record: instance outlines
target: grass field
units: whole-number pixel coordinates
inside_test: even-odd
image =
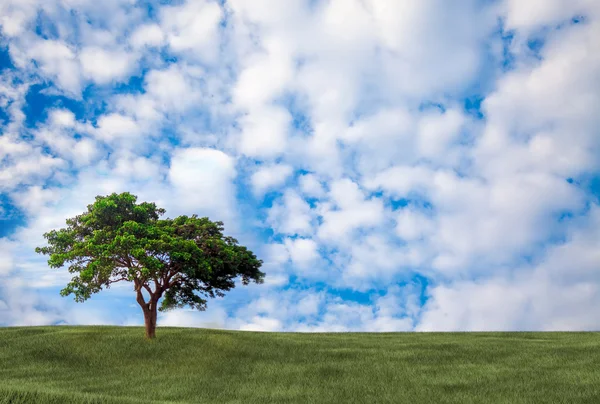
[[[0,403],[243,403],[600,403],[600,333],[456,333],[306,334],[262,333],[173,328],[158,328],[155,341],[144,340],[142,327],[54,327],[0,328]]]

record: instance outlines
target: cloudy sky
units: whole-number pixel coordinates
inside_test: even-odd
[[[141,325],[144,321],[130,284],[114,287],[81,304],[57,294],[69,279],[68,271],[52,269],[32,249],[44,243],[43,232],[64,226],[66,218],[82,213],[95,196],[127,191],[167,209],[167,217],[196,214],[225,222],[225,231],[253,250],[264,262],[265,284],[237,288],[222,299],[212,300],[205,312],[181,310],[159,315],[159,325],[169,325],[274,331],[600,330],[600,3],[596,0],[211,0],[1,0],[0,5],[0,325],[81,324]]]

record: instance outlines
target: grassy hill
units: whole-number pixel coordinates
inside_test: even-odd
[[[158,328],[155,341],[144,341],[142,327],[56,327],[0,328],[0,403],[240,403],[600,403],[600,333],[469,333],[297,334],[241,332],[176,328]]]

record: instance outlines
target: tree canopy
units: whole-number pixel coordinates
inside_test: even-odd
[[[137,196],[127,193],[97,196],[94,203],[87,206],[87,212],[66,220],[67,227],[43,234],[49,245],[36,248],[37,253],[49,255],[48,265],[55,269],[68,264],[68,271],[75,275],[60,294],[64,296],[73,295],[76,302],[84,302],[94,294],[118,282],[133,282],[136,299],[144,313],[147,338],[155,337],[157,309],[161,311],[188,306],[200,310],[206,309],[207,299],[221,295],[235,287],[235,280],[239,277],[244,285],[263,282],[264,274],[260,269],[262,262],[247,248],[238,244],[236,239],[223,235],[223,223],[195,215],[178,217],[174,219],[159,219],[166,211],[147,201],[136,205]],[[148,295],[148,301],[144,295],[144,290]]]

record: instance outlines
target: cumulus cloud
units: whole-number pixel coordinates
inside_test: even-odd
[[[189,310],[178,310],[161,313],[158,318],[158,327],[187,327],[210,328],[224,329],[227,328],[226,320],[227,318],[227,312],[222,308],[212,308],[204,314],[197,311]],[[142,319],[140,319],[139,323],[141,326]]]
[[[590,0],[585,0],[567,1],[563,0],[541,1],[520,2],[516,0],[509,0],[503,3],[504,12],[507,20],[507,26],[510,28],[518,28],[526,32],[544,25],[549,25],[558,24],[573,17],[593,13],[594,17],[598,15],[598,9],[597,4]]]
[[[300,271],[310,269],[311,264],[315,263],[319,256],[318,249],[318,245],[313,239],[299,238],[293,239],[286,239],[285,244],[290,256],[292,263],[299,268]]]
[[[288,111],[279,107],[268,106],[251,112],[239,119],[242,130],[239,143],[239,148],[240,152],[248,156],[253,157],[264,158],[275,157],[282,153],[286,148],[288,129],[291,122],[291,116]]]
[[[235,209],[234,205],[235,193],[233,182],[237,174],[235,166],[235,159],[218,150],[205,148],[187,148],[173,151],[169,173],[169,178],[175,197],[171,200],[177,212],[193,211],[199,214],[214,217],[214,220],[225,220],[235,226],[232,222],[235,216]]]
[[[304,174],[299,179],[299,184],[300,188],[305,195],[309,197],[314,197],[319,198],[325,196],[325,191],[323,185],[319,179],[313,174]]]
[[[396,221],[396,234],[403,239],[409,241],[418,240],[426,238],[435,230],[435,225],[430,217],[424,213],[410,207],[399,211]]]
[[[0,250],[2,258],[0,261],[0,276],[4,276],[9,274],[13,270],[14,262],[12,252],[14,246],[12,242],[5,238],[0,238]]]
[[[414,316],[418,315],[415,301],[410,298],[408,293],[404,293],[398,288],[392,288],[385,295],[374,297],[372,304],[361,304],[354,302],[346,302],[332,294],[322,291],[310,290],[290,290],[273,295],[264,295],[239,309],[230,319],[230,325],[242,329],[261,331],[283,330],[301,332],[327,332],[362,331],[378,332],[391,331],[406,331],[412,328]],[[409,288],[414,289],[412,284]]]
[[[267,221],[272,228],[279,233],[290,235],[307,235],[312,233],[314,226],[314,214],[309,204],[294,190],[286,190],[283,195],[280,201],[276,203],[269,209]]]
[[[371,228],[376,226],[382,222],[384,218],[384,207],[382,201],[374,198],[366,199],[363,193],[359,188],[358,185],[349,179],[345,178],[332,183],[329,192],[330,198],[333,203],[329,205],[324,205],[321,213],[322,223],[317,232],[319,238],[325,241],[334,242],[338,242],[347,238],[352,235],[352,231],[362,228]]]
[[[105,84],[115,80],[119,81],[127,76],[132,69],[135,58],[130,54],[123,51],[108,51],[104,49],[96,47],[88,47],[81,50],[80,57],[82,73],[85,77],[94,81],[100,84]]]
[[[130,42],[134,48],[141,48],[145,46],[159,46],[163,44],[165,40],[165,35],[163,31],[159,25],[155,24],[146,24],[137,28],[131,36],[130,38]]]
[[[273,188],[280,187],[292,173],[293,169],[291,166],[278,164],[279,165],[272,165],[260,167],[252,176],[251,179],[255,195],[259,196],[263,194],[268,190]]]
[[[29,58],[40,64],[39,68],[42,74],[51,79],[56,80],[58,85],[70,93],[77,94],[81,89],[81,75],[80,66],[76,58],[76,54],[72,48],[63,42],[54,40],[38,40],[28,52]]]
[[[600,301],[597,270],[599,257],[596,249],[592,247],[599,239],[598,225],[600,208],[595,205],[587,217],[569,229],[566,241],[550,247],[536,263],[527,267],[515,268],[509,273],[477,281],[458,281],[439,285],[429,290],[429,300],[423,309],[424,313],[416,329],[420,331],[451,330],[533,330],[537,331],[582,330],[595,331],[600,328],[600,322],[594,312],[581,307],[595,307]]]
[[[192,58],[201,56],[209,60],[215,57],[219,41],[218,32],[219,26],[222,16],[222,11],[217,2],[213,1],[187,1],[181,5],[161,8],[161,14],[160,23],[169,45],[176,53],[184,53]]]
[[[115,114],[102,115],[98,121],[98,131],[97,131],[99,138],[108,141],[120,137],[135,137],[140,131],[139,125],[130,117],[124,115],[113,113]]]

